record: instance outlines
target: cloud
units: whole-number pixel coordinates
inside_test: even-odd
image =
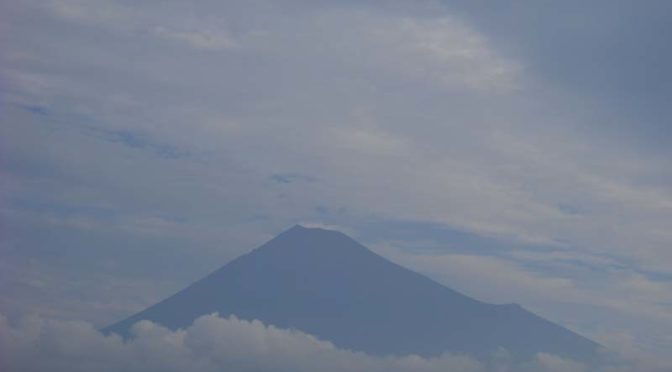
[[[122,277],[127,267],[144,267],[145,284],[165,279],[153,257],[159,256],[188,282],[294,223],[313,220],[358,231],[358,223],[369,219],[430,223],[523,246],[533,244],[562,249],[567,255],[602,266],[603,274],[579,279],[575,265],[555,266],[553,273],[527,267],[552,261],[523,255],[504,260],[458,257],[456,261],[474,269],[452,284],[472,285],[473,293],[486,293],[493,286],[479,276],[498,281],[499,296],[509,301],[542,303],[551,310],[560,301],[593,304],[597,298],[629,312],[637,305],[646,318],[659,319],[658,333],[669,333],[670,282],[672,251],[669,151],[657,156],[634,145],[609,123],[623,112],[612,106],[605,115],[583,91],[556,85],[530,71],[527,57],[499,42],[497,35],[440,5],[414,5],[412,10],[362,2],[240,1],[161,2],[56,0],[47,2],[27,0],[4,5],[0,78],[3,86],[0,133],[2,226],[11,226],[11,237],[0,242],[3,258],[20,275],[40,279],[33,267],[53,267],[53,280],[46,280],[43,292],[63,294],[62,303],[76,303],[83,294],[92,302],[126,303],[121,290],[112,301],[94,287],[101,281],[78,280],[78,289],[53,291],[56,279],[95,270]],[[531,33],[542,41],[544,59],[559,58],[547,49],[575,42],[547,42],[560,35],[538,35],[537,15]],[[571,323],[604,318],[563,307]],[[7,288],[27,310],[37,293]],[[464,267],[448,263],[444,266],[417,265],[424,273]],[[72,306],[41,306],[66,317]],[[614,262],[628,269],[619,273],[603,268]],[[101,321],[98,309],[92,306],[88,320]],[[306,175],[317,182],[301,182],[292,175]],[[138,298],[160,298],[156,290]],[[209,263],[189,266],[188,259]],[[514,17],[507,13],[507,33]],[[340,212],[319,215],[318,209]]]
[[[232,37],[224,33],[216,31],[181,31],[169,29],[161,26],[158,26],[152,30],[157,36],[171,40],[185,43],[199,49],[210,50],[221,50],[238,47],[237,43],[232,38]]]
[[[359,353],[337,349],[333,345],[297,331],[285,330],[265,325],[258,321],[245,321],[234,317],[221,318],[216,315],[200,317],[187,329],[174,332],[147,321],[140,322],[133,327],[133,339],[125,342],[116,335],[105,337],[87,323],[50,321],[35,318],[25,319],[16,327],[10,327],[5,319],[0,319],[0,341],[3,370],[8,372],[59,371],[167,371],[192,371],[196,372],[215,371],[381,371],[481,371],[480,365],[473,360],[460,356],[443,356],[433,359],[424,359],[416,356],[378,358]]]
[[[434,358],[424,358],[412,355],[376,357],[357,352],[335,348],[332,344],[294,330],[279,329],[259,322],[242,320],[232,316],[225,319],[213,314],[198,318],[191,326],[183,330],[172,331],[147,321],[138,322],[132,329],[133,336],[125,341],[116,335],[104,336],[87,322],[46,320],[34,317],[23,318],[17,325],[10,325],[6,318],[0,316],[0,367],[7,372],[39,372],[113,371],[117,372],[186,371],[200,372],[221,371],[273,371],[312,372],[316,371],[405,372],[409,371],[428,372],[436,371],[467,372],[505,371],[568,372],[585,372],[588,367],[579,363],[548,354],[539,354],[534,360],[513,364],[503,351],[496,354],[490,361],[480,362],[465,356],[445,354]],[[593,366],[593,371],[603,370]]]
[[[235,15],[248,18],[251,10],[237,3],[226,7],[212,5],[190,9],[187,18],[173,2],[160,9],[133,8],[112,2],[57,1],[48,16],[65,24],[44,23],[56,33],[62,28],[75,27],[94,32],[101,27],[119,27],[124,32],[97,34],[100,42],[92,44],[85,39],[67,46],[69,57],[46,64],[5,63],[9,94],[29,103],[44,102],[62,107],[91,121],[90,126],[106,133],[144,133],[141,137],[148,145],[138,149],[170,157],[184,153],[212,161],[202,168],[192,164],[155,166],[149,159],[141,164],[158,170],[130,179],[160,184],[166,195],[170,194],[162,173],[182,174],[186,177],[213,177],[212,183],[227,184],[226,193],[195,185],[190,193],[208,195],[208,200],[240,200],[249,192],[263,203],[251,203],[247,210],[282,210],[262,186],[264,179],[279,173],[307,174],[327,182],[284,196],[296,206],[291,214],[306,214],[310,204],[329,202],[335,208],[343,206],[355,214],[438,223],[476,233],[528,243],[563,244],[603,254],[616,255],[661,271],[668,267],[670,238],[662,221],[668,219],[672,197],[664,186],[647,183],[665,164],[606,141],[599,146],[573,132],[584,120],[566,112],[567,120],[548,118],[525,107],[540,104],[517,59],[505,56],[482,33],[445,10],[434,17],[413,17],[392,12],[374,12],[367,8],[310,9],[291,15],[277,8],[271,18],[252,18],[248,26],[235,25]],[[111,174],[129,170],[118,150],[102,151],[95,144],[82,150],[95,155],[89,168],[67,156],[77,130],[73,129],[66,140],[53,141],[55,167],[62,173],[77,171],[87,178],[104,169]],[[242,47],[216,54],[176,53],[172,46],[151,39],[168,37],[213,46],[227,44],[226,27],[240,30]],[[46,52],[10,43],[8,49],[46,61]],[[145,57],[130,64],[118,56],[128,55],[131,47],[143,51]],[[515,85],[518,92],[491,97],[490,88]],[[98,44],[118,45],[114,53]],[[112,186],[124,175],[116,174]]]
[[[136,12],[130,7],[121,3],[102,0],[90,1],[68,0],[52,0],[46,3],[45,10],[60,18],[71,21],[78,22],[94,27],[114,32],[129,34],[141,34],[171,41],[196,49],[215,51],[233,48],[238,46],[232,35],[222,28],[222,22],[211,22],[209,26],[192,19],[186,22],[182,21],[182,26],[191,26],[183,29],[167,26],[175,23],[148,13],[142,13]]]
[[[387,28],[373,28],[382,41],[381,45],[398,54],[397,58],[408,73],[431,81],[449,85],[459,85],[471,89],[494,92],[508,92],[514,90],[519,82],[521,66],[519,62],[505,58],[492,47],[487,39],[456,17],[442,17],[442,18],[426,20],[409,18],[399,20],[397,25]]]

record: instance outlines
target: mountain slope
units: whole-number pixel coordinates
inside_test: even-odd
[[[518,357],[527,358],[538,352],[546,352],[577,359],[589,359],[594,353],[598,344],[537,316],[517,305],[492,305],[475,300],[382,258],[342,233],[320,229],[311,229],[295,226],[255,250],[238,258],[201,280],[163,301],[104,330],[125,335],[132,324],[145,318],[174,329],[186,327],[198,316],[215,312],[223,316],[233,314],[244,319],[256,319],[283,328],[295,328],[333,342],[336,346],[376,354],[418,354],[426,356],[437,355],[447,351],[483,356],[501,347]]]

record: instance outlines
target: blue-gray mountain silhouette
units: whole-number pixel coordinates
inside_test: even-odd
[[[495,305],[477,301],[379,256],[340,232],[295,226],[258,248],[232,261],[203,279],[161,302],[103,330],[126,335],[134,323],[146,319],[174,329],[187,327],[199,316],[216,312],[223,316],[233,314],[242,319],[255,319],[283,328],[294,328],[332,342],[339,347],[377,355],[392,354],[414,354],[432,356],[447,352],[465,353],[477,356],[485,356],[501,348],[520,358],[529,358],[540,351],[577,359],[589,359],[596,352],[597,344],[573,332],[539,317],[515,304]]]

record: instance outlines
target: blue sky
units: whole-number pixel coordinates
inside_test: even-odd
[[[11,318],[27,313],[108,324],[167,295],[296,223],[339,228],[379,253],[481,300],[517,303],[624,353],[669,362],[672,328],[672,186],[670,109],[672,52],[669,45],[671,4],[667,1],[519,2],[507,5],[474,1],[366,2],[320,1],[218,1],[180,2],[52,0],[2,3],[0,39],[0,229],[0,312]]]

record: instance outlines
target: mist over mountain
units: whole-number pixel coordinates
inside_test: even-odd
[[[447,352],[484,356],[503,348],[517,358],[529,358],[541,352],[582,360],[591,358],[599,347],[596,343],[534,314],[515,304],[495,305],[473,299],[383,258],[342,233],[323,229],[295,226],[258,248],[238,258],[174,295],[118,323],[103,330],[127,336],[131,326],[141,320],[149,320],[172,329],[187,328],[197,317],[216,312],[223,316],[234,315],[242,319],[257,320],[283,328],[296,329],[334,343],[337,347],[379,355],[388,354],[434,356]]]

